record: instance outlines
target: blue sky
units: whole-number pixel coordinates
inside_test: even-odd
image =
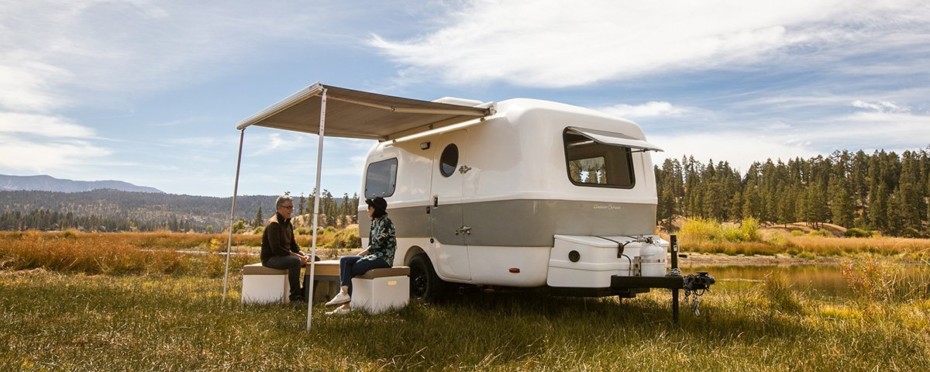
[[[886,1],[767,0],[749,1],[273,1],[269,2],[140,0],[0,0],[0,174],[25,175],[43,174],[78,180],[121,180],[177,194],[232,196],[239,134],[236,123],[314,82],[426,100],[452,96],[492,102],[517,97],[553,100],[593,108],[632,119],[642,126],[649,140],[667,150],[653,160],[690,155],[701,161],[727,161],[744,172],[753,161],[829,155],[834,150],[896,151],[926,149],[930,143],[930,2],[914,0]],[[316,136],[249,127],[246,135],[239,195],[311,192],[314,183]],[[362,163],[372,141],[328,139],[324,148],[323,187],[338,195],[359,191]]]

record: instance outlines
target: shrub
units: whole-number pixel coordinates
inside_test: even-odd
[[[804,234],[804,232],[800,230],[793,230],[789,233],[793,236],[803,236]]]
[[[247,227],[247,224],[245,220],[239,219],[231,226],[232,228],[232,232],[235,234],[239,234],[245,231]]]
[[[844,234],[845,237],[850,237],[867,238],[872,236],[872,234],[868,231],[858,228],[849,228]]]
[[[772,233],[774,234],[769,234],[765,241],[773,245],[780,247],[787,247],[791,245],[791,242],[783,234],[777,233]]]
[[[808,233],[808,235],[813,236],[825,237],[832,236],[832,234],[828,231],[824,229],[821,229],[817,230],[813,230]]]
[[[700,218],[696,218],[684,222],[679,233],[682,237],[682,239],[686,239],[692,242],[712,241],[718,233],[720,229],[720,225],[716,221]]]
[[[797,258],[808,259],[812,259],[816,258],[816,254],[808,251],[803,251],[796,255]]]

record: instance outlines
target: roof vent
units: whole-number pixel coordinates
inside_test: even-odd
[[[432,101],[432,102],[448,104],[464,106],[471,107],[475,107],[483,104],[483,102],[476,100],[468,99],[453,97],[444,97],[437,99]]]

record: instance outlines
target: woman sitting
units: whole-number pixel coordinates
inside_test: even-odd
[[[326,314],[347,314],[350,310],[349,304],[351,300],[352,283],[351,279],[356,276],[362,275],[371,269],[392,267],[396,246],[395,227],[387,215],[387,201],[381,197],[376,197],[365,201],[368,206],[368,214],[371,219],[371,225],[368,248],[357,256],[345,256],[340,259],[340,279],[341,287],[340,291],[333,299],[326,303],[326,306],[343,305]]]

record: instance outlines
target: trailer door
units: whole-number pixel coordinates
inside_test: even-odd
[[[431,190],[432,202],[430,218],[435,251],[438,252],[433,263],[437,271],[442,277],[466,280],[471,279],[468,260],[467,236],[469,232],[463,221],[463,192],[464,160],[469,150],[468,141],[468,134],[466,130],[460,130],[439,135],[433,142],[439,154],[435,160],[432,172]]]

